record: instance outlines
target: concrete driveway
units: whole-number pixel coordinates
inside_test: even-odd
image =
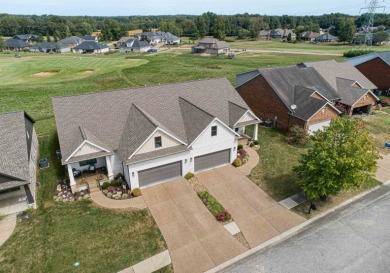
[[[381,182],[384,183],[388,181],[390,181],[390,156],[388,155],[381,154],[382,157],[383,158],[378,160],[378,165],[379,167],[377,171],[376,176],[375,178]]]
[[[230,165],[227,166],[196,174],[197,177],[200,181],[209,191],[232,215],[235,221],[247,240],[251,248],[256,246],[280,234],[305,221],[305,219],[283,207],[270,197],[237,169]]]
[[[217,222],[201,201],[196,194],[191,188],[186,180],[181,178],[177,180],[146,188],[142,190],[143,197],[163,235],[167,243],[175,272],[203,272],[220,264],[227,260],[232,258],[247,250],[244,246],[240,243]]]

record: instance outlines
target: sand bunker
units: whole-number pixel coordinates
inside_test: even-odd
[[[39,72],[41,73],[37,73],[32,76],[36,77],[44,77],[51,76],[57,74],[57,72]]]
[[[87,70],[81,73],[84,75],[88,75],[93,73],[95,71],[91,70]]]

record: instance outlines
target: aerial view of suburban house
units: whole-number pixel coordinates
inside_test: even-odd
[[[72,189],[79,186],[78,178],[82,170],[104,172],[108,179],[121,172],[132,189],[145,187],[183,176],[188,172],[197,172],[232,163],[236,156],[238,139],[245,131],[245,126],[255,125],[253,138],[257,140],[257,129],[259,121],[226,78],[221,78],[119,90],[53,98],[53,104],[62,157],[62,164],[67,166],[70,182]]]
[[[79,37],[81,38],[81,39],[85,41],[93,41],[98,42],[98,38],[97,36],[89,35],[84,35]]]
[[[107,45],[92,41],[85,41],[83,42],[72,49],[73,53],[104,53],[109,52],[109,48]]]
[[[293,31],[292,29],[284,29],[278,28],[270,32],[270,37],[273,38],[287,38],[291,33],[291,37],[294,41],[296,39],[296,35]]]
[[[134,38],[130,38],[119,46],[119,51],[123,53],[132,52],[140,53],[145,52],[147,52],[151,47],[151,46],[148,42],[139,40]]]
[[[204,38],[196,44],[197,45],[192,46],[192,52],[195,53],[199,53],[215,55],[226,53],[229,53],[230,49],[230,46],[224,41],[219,41],[218,39],[214,38]]]
[[[326,34],[322,34],[316,37],[315,40],[317,42],[335,42],[339,39],[337,37],[332,35],[328,33],[324,33]]]
[[[390,95],[390,92],[387,91],[390,90],[390,51],[385,51],[381,52],[376,52],[359,56],[352,58],[348,59],[348,62],[354,66],[363,74],[373,83],[378,87],[376,88],[380,90],[384,93]]]
[[[338,63],[334,61],[323,61],[319,62],[303,63],[292,66],[259,69],[240,74],[236,77],[237,90],[257,116],[264,120],[271,120],[275,127],[288,131],[293,125],[300,125],[311,133],[328,125],[333,118],[341,113],[337,106],[342,105],[348,115],[367,113],[371,113],[373,105],[378,98],[370,91],[376,86],[349,63]]]
[[[301,38],[302,40],[311,41],[315,41],[315,40],[319,35],[320,37],[320,33],[315,32],[311,31],[306,31],[308,32],[304,32],[301,34]]]
[[[128,37],[124,36],[126,37],[121,37],[119,41],[118,39],[117,46],[117,48],[121,47],[123,45],[130,39],[134,39],[134,37]]]
[[[62,44],[58,42],[39,42],[34,45],[33,45],[29,48],[30,52],[43,52],[47,53],[51,52],[62,53],[70,52],[71,50],[69,46],[67,45]]]
[[[27,43],[31,43],[35,42],[38,37],[38,35],[32,34],[17,34],[19,35],[15,35],[12,39],[20,40],[25,42]]]
[[[270,31],[265,30],[262,30],[259,32],[259,36],[258,37],[262,39],[266,39],[270,38]]]
[[[36,172],[38,153],[38,141],[34,126],[34,120],[26,113],[21,111],[19,112],[4,113],[0,114],[0,145],[1,149],[0,158],[0,216],[23,211],[29,207],[35,207],[36,177]]]
[[[63,39],[58,42],[65,45],[67,45],[72,48],[82,43],[84,40],[76,36],[70,36],[72,37],[68,37]]]
[[[15,51],[22,51],[26,48],[32,47],[31,46],[31,44],[29,44],[23,41],[24,40],[16,39],[9,39],[5,41],[4,42],[5,49]]]

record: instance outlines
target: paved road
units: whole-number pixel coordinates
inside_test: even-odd
[[[357,201],[341,211],[323,219],[307,230],[277,246],[262,253],[258,253],[232,266],[225,271],[231,273],[236,272],[293,273],[297,272],[302,273],[332,272],[349,273],[367,273],[371,272],[380,273],[390,273],[390,188],[387,186],[366,196],[361,200]]]

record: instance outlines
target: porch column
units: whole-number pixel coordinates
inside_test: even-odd
[[[254,140],[258,140],[258,123],[256,123],[254,127],[254,133],[253,138]]]
[[[70,182],[70,186],[72,189],[73,190],[77,189],[76,188],[76,182],[74,178],[71,164],[67,164],[69,178]]]
[[[106,157],[106,165],[108,176],[108,177],[111,181],[114,177],[112,169],[110,156],[106,156],[105,159]]]

